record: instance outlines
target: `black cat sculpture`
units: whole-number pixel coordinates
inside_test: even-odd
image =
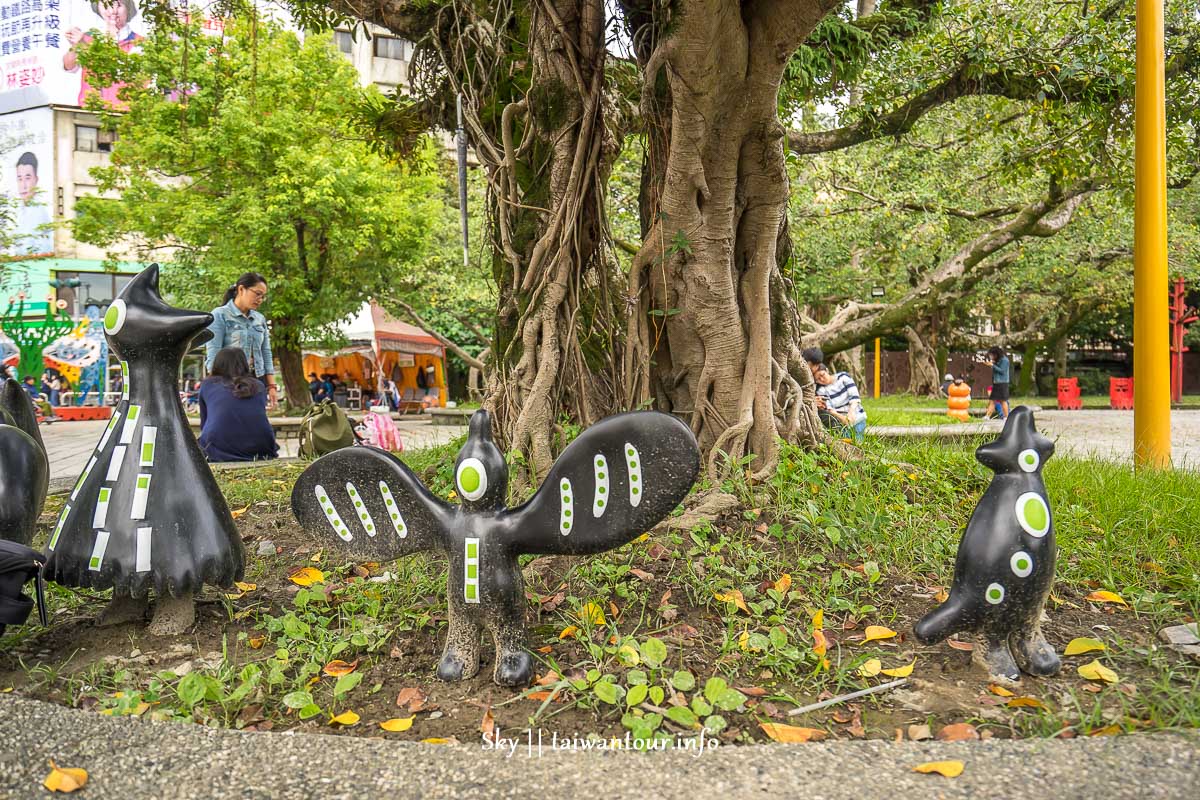
[[[991,675],[1011,681],[1020,680],[1019,668],[1034,676],[1056,675],[1062,665],[1059,658],[1041,632],[1040,618],[1054,579],[1056,551],[1052,518],[1041,469],[1054,450],[1053,442],[1036,432],[1032,410],[1022,406],[1012,410],[998,440],[977,449],[976,458],[996,473],[970,520],[958,549],[953,581],[948,600],[918,621],[914,631],[919,641],[930,645],[960,631],[983,630],[988,646],[985,661]]]
[[[472,677],[479,669],[481,632],[489,629],[497,650],[493,681],[506,686],[526,686],[533,676],[533,662],[525,647],[525,594],[518,556],[525,554],[594,554],[625,544],[650,528],[672,511],[691,489],[699,469],[699,448],[689,427],[671,415],[654,412],[632,412],[607,418],[582,433],[561,455],[534,496],[520,508],[506,509],[508,471],[505,459],[492,440],[489,414],[481,409],[471,417],[468,438],[455,464],[456,488],[463,505],[450,505],[433,496],[403,462],[385,451],[365,447],[345,448],[319,458],[299,477],[292,494],[293,512],[306,531],[363,560],[384,561],[429,548],[445,551],[449,558],[448,588],[449,634],[436,674],[447,682]]]
[[[35,413],[28,394],[16,381],[9,378],[0,387],[0,538],[28,546],[32,540],[35,525],[42,510],[48,488],[49,468],[44,445],[39,432]]]
[[[190,624],[191,597],[204,583],[228,587],[243,576],[243,548],[231,514],[190,429],[179,399],[177,377],[181,360],[189,348],[208,339],[212,314],[170,307],[159,294],[159,265],[152,265],[136,276],[121,292],[106,312],[104,323],[108,343],[121,362],[123,395],[92,456],[68,497],[50,541],[45,576],[62,585],[114,589],[114,607],[124,598],[142,599],[151,588],[159,595],[156,624],[169,596],[177,600],[171,613]]]

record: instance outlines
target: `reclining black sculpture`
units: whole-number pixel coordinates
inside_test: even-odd
[[[519,554],[593,554],[619,546],[639,536],[671,512],[688,493],[699,470],[699,449],[690,428],[673,416],[655,412],[632,412],[604,419],[581,434],[560,456],[536,494],[522,507],[506,509],[508,471],[505,459],[492,440],[489,414],[481,409],[471,417],[468,440],[459,453],[455,467],[456,487],[463,504],[455,507],[435,497],[401,461],[385,451],[365,447],[345,448],[318,459],[299,477],[292,494],[292,510],[305,530],[357,558],[382,562],[429,548],[447,552],[450,563],[448,578],[449,633],[437,676],[448,681],[472,677],[478,670],[481,629],[489,629],[497,650],[493,679],[500,685],[522,686],[533,677],[533,662],[525,647],[525,599]]]
[[[32,540],[36,523],[41,513],[48,488],[49,468],[44,445],[39,432],[33,407],[28,395],[15,380],[5,379],[0,389],[0,538],[28,546]]]

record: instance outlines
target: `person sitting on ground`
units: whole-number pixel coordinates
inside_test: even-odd
[[[941,398],[948,398],[948,388],[955,381],[954,376],[950,373],[945,373],[943,380],[938,389],[938,396]]]
[[[277,458],[278,449],[273,430],[266,413],[268,398],[266,385],[252,374],[244,351],[236,346],[221,349],[213,358],[211,375],[201,383],[199,393],[201,428],[199,444],[210,462],[252,461]]]
[[[827,427],[850,435],[857,441],[861,442],[865,433],[866,421],[866,413],[862,405],[860,393],[856,384],[847,372],[831,373],[824,364],[818,364],[814,370],[814,379],[816,383],[818,414]]]
[[[318,403],[324,397],[322,383],[318,378],[316,373],[313,372],[309,374],[308,388],[313,402]]]

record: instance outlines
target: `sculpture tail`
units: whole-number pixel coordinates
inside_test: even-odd
[[[923,644],[929,645],[939,642],[954,634],[971,627],[971,622],[968,618],[966,604],[952,595],[946,602],[924,616],[914,627],[916,638]]]

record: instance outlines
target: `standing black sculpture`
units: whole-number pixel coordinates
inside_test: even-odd
[[[1052,518],[1041,469],[1054,450],[1053,442],[1036,432],[1033,411],[1023,406],[1013,409],[998,439],[977,449],[976,458],[996,474],[970,519],[958,550],[953,581],[948,600],[918,621],[914,631],[919,641],[929,645],[960,631],[982,630],[987,640],[986,664],[991,675],[1013,681],[1020,680],[1019,668],[1037,677],[1057,674],[1062,662],[1041,633],[1040,618],[1054,579],[1056,552]]]
[[[27,546],[31,543],[36,523],[42,510],[48,487],[49,473],[48,461],[32,404],[28,395],[15,380],[7,378],[0,387],[0,539],[7,539]]]
[[[231,514],[190,429],[179,399],[177,377],[181,360],[189,348],[210,338],[211,314],[170,307],[159,294],[159,265],[150,265],[125,287],[106,312],[104,323],[109,344],[120,361],[124,381],[122,397],[95,450],[69,496],[51,538],[45,575],[63,585],[114,589],[113,604],[102,621],[113,623],[139,618],[144,613],[148,590],[153,588],[159,597],[151,633],[182,633],[195,619],[191,596],[205,583],[226,587],[243,577],[243,548]]]
[[[519,508],[505,509],[508,475],[506,460],[492,440],[489,414],[481,409],[471,417],[468,440],[458,454],[455,470],[457,492],[463,500],[461,507],[448,504],[433,496],[401,461],[383,450],[361,447],[338,450],[315,461],[299,478],[292,493],[292,510],[307,532],[330,540],[355,557],[381,562],[430,548],[448,553],[449,632],[437,676],[448,681],[472,677],[479,669],[479,642],[483,628],[490,630],[497,652],[493,679],[500,685],[521,686],[532,680],[533,662],[525,647],[525,597],[518,556],[524,554],[592,554],[620,546],[649,529],[673,510],[689,491],[699,470],[699,450],[689,427],[674,417],[656,412],[633,412],[607,418],[582,433],[561,455],[534,496]]]

